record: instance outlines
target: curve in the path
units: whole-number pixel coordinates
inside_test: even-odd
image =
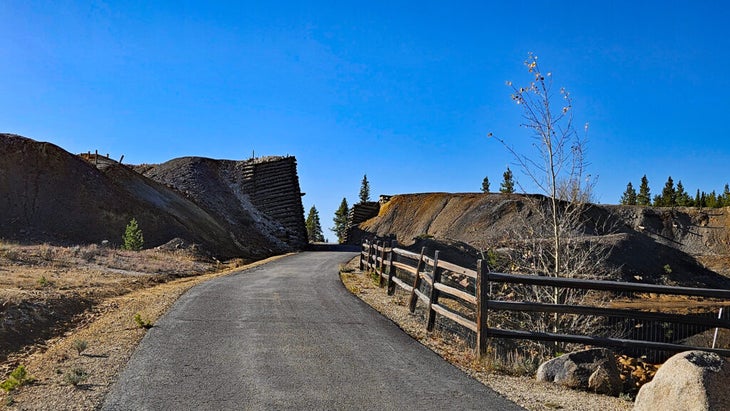
[[[447,410],[459,409],[516,410],[520,408],[460,371],[408,336],[391,322],[347,292],[338,279],[337,266],[356,254],[330,251],[300,253],[262,266],[205,283],[190,290],[174,306],[147,334],[106,399],[104,410],[171,410],[310,409]]]

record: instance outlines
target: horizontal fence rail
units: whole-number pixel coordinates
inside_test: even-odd
[[[376,273],[380,286],[387,286],[388,294],[394,294],[396,286],[410,293],[409,308],[413,313],[420,302],[427,307],[427,331],[433,331],[437,314],[477,334],[475,350],[480,357],[486,353],[488,338],[500,338],[584,344],[592,346],[673,352],[697,349],[714,352],[724,356],[730,356],[730,349],[691,346],[674,342],[651,341],[636,339],[511,329],[488,325],[489,312],[566,314],[641,321],[654,321],[659,323],[685,324],[712,329],[730,329],[730,319],[692,314],[682,314],[586,305],[546,303],[542,302],[497,300],[489,293],[493,284],[510,284],[525,286],[601,291],[615,293],[637,293],[709,298],[721,300],[721,305],[730,305],[730,290],[667,286],[648,284],[529,275],[490,273],[484,261],[478,259],[475,271],[440,259],[439,251],[435,251],[433,258],[427,256],[425,246],[419,254],[399,248],[395,241],[377,240],[365,240],[360,255],[360,269]],[[458,310],[448,307],[440,301],[445,297],[464,306],[467,310]],[[399,277],[398,272],[412,279],[407,281]],[[461,311],[473,311],[473,317],[465,314]],[[453,282],[461,280],[458,286]]]

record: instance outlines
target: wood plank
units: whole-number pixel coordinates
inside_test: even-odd
[[[619,282],[600,280],[591,280],[530,275],[521,275],[497,273],[488,273],[487,277],[489,281],[505,283],[512,283],[534,285],[540,285],[558,287],[619,292],[634,292],[664,294],[692,296],[698,296],[723,299],[730,299],[730,290],[711,289],[686,287],[678,287],[637,283]]]
[[[420,256],[418,253],[414,253],[409,251],[398,248],[395,248],[394,251],[395,254],[401,256],[411,259],[415,260],[419,260]]]
[[[427,296],[420,291],[421,290],[413,289],[414,293],[417,297],[419,299],[426,304],[428,304],[429,300],[428,296]]]
[[[414,275],[416,274],[416,268],[404,263],[393,261],[393,266],[399,269],[410,273]]]
[[[428,265],[429,266],[433,267],[436,262],[438,262],[428,257],[424,255],[423,258],[424,263]]]
[[[412,290],[412,286],[409,285],[404,282],[398,278],[394,276],[392,279],[392,281],[400,287],[408,292],[411,292]]]
[[[491,337],[534,340],[543,341],[554,341],[583,344],[592,346],[649,349],[663,350],[674,352],[679,352],[691,350],[700,350],[714,352],[722,356],[730,356],[730,350],[726,349],[716,349],[704,347],[698,347],[667,343],[661,343],[645,341],[613,338],[558,334],[512,330],[493,328],[489,328],[488,332]]]
[[[430,286],[433,286],[433,280],[428,274],[428,273],[423,272],[419,274],[420,278],[425,280]]]
[[[453,273],[465,275],[473,279],[476,279],[477,275],[475,270],[468,269],[452,263],[443,260],[439,260],[439,266],[444,269],[452,272]]]
[[[464,291],[456,289],[456,288],[448,286],[442,283],[437,283],[433,285],[436,289],[444,293],[458,298],[462,300],[475,305],[477,301],[475,296],[468,293]]]
[[[669,314],[656,312],[588,306],[547,304],[543,303],[514,302],[490,300],[487,303],[490,310],[499,310],[525,312],[563,313],[567,314],[590,315],[608,317],[633,318],[642,320],[646,320],[698,325],[706,326],[710,328],[718,327],[730,329],[730,320],[713,317],[704,317],[696,315],[686,314]]]
[[[451,311],[440,305],[436,304],[432,304],[431,308],[436,312],[441,315],[475,332],[476,332],[477,328],[476,323],[469,320]]]

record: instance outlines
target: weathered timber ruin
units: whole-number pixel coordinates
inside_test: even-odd
[[[131,218],[136,218],[144,233],[146,247],[156,247],[177,238],[201,245],[210,254],[219,258],[257,258],[300,249],[307,243],[300,189],[294,157],[269,157],[238,161],[192,157],[178,158],[159,165],[128,166],[106,156],[90,152],[75,156],[50,143],[41,143],[17,135],[0,134],[0,213],[0,238],[25,242],[43,241],[62,244],[98,243],[105,240],[118,245],[125,226]]]

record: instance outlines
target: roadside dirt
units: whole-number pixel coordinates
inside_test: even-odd
[[[180,295],[195,285],[213,278],[226,275],[233,271],[263,264],[266,260],[247,265],[241,260],[220,264],[202,260],[189,250],[128,252],[94,247],[55,247],[47,245],[26,246],[3,243],[0,247],[0,304],[2,311],[0,330],[0,380],[4,380],[18,365],[23,365],[35,382],[8,393],[0,390],[0,405],[16,410],[62,410],[99,409],[106,394],[146,331],[133,318],[138,314],[142,322],[154,323],[174,302]],[[70,376],[74,369],[82,370],[88,377],[73,386]],[[79,352],[76,347],[83,341],[87,347]]]
[[[419,305],[415,313],[411,314],[407,306],[409,296],[398,287],[394,296],[388,296],[385,288],[380,288],[370,275],[358,270],[358,257],[342,267],[340,276],[344,285],[350,292],[387,317],[412,337],[448,361],[506,398],[531,411],[542,411],[560,409],[581,411],[606,410],[631,410],[634,402],[624,399],[580,391],[570,390],[554,384],[538,382],[524,372],[519,375],[510,375],[499,371],[500,365],[489,359],[479,361],[474,354],[474,350],[462,339],[449,333],[440,331],[438,325],[434,332],[428,333],[425,329],[425,309]]]

